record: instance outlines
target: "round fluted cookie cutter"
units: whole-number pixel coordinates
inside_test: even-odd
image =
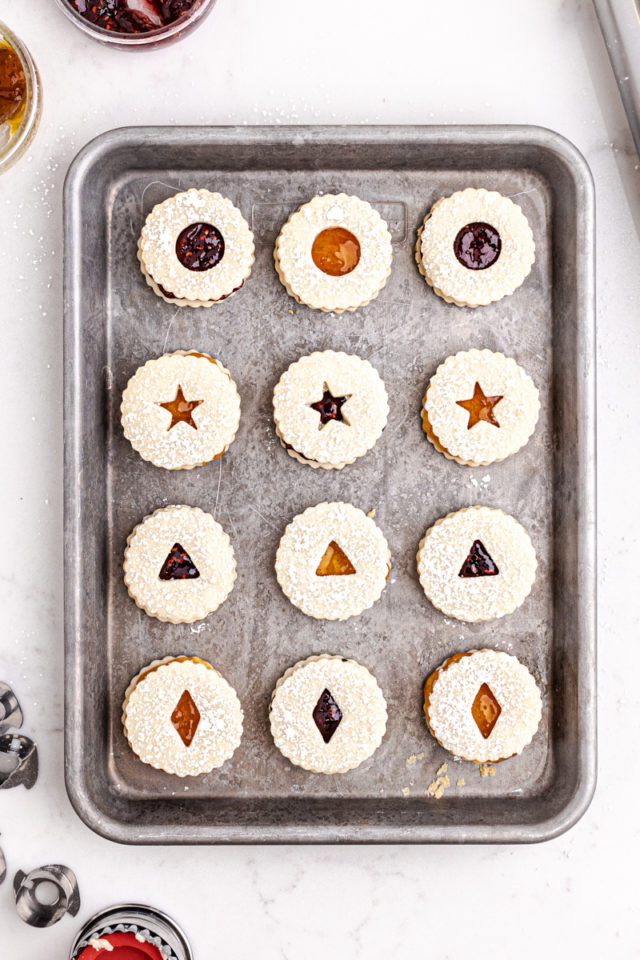
[[[18,700],[12,689],[7,683],[0,681],[0,734],[10,729],[18,729],[22,727],[23,721],[23,714]]]
[[[193,960],[193,953],[185,934],[173,919],[158,909],[142,904],[120,904],[106,908],[93,916],[87,921],[77,936],[72,947],[69,960],[76,960],[91,943],[113,933],[131,933],[145,941],[156,946],[167,960]]]
[[[21,870],[16,873],[13,883],[17,912],[22,920],[31,926],[42,928],[54,925],[67,913],[75,917],[80,909],[80,897],[77,880],[72,870],[64,865],[52,864],[33,869],[27,874]],[[50,902],[38,898],[38,888],[45,883],[56,888],[57,896]]]

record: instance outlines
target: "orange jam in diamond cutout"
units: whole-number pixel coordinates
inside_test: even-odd
[[[332,227],[321,231],[316,237],[313,243],[311,253],[314,264],[324,273],[331,276],[341,276],[346,275],[353,271],[359,263],[361,252],[360,244],[357,238],[349,231],[341,227]]]
[[[324,554],[316,571],[317,576],[351,575],[356,573],[355,568],[345,553],[335,541],[331,541],[328,546]]]
[[[185,690],[171,716],[171,721],[186,747],[190,746],[195,736],[200,720],[200,713],[195,703],[188,690]]]
[[[483,738],[487,739],[490,735],[502,711],[501,707],[487,684],[483,683],[479,689],[473,702],[471,710],[473,718]]]

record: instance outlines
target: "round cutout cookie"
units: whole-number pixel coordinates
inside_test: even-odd
[[[428,438],[440,453],[462,465],[473,467],[484,466],[504,459],[522,448],[534,432],[540,409],[539,393],[532,380],[513,359],[493,351],[472,349],[449,357],[440,365],[430,381],[423,401],[422,414],[423,426]]]
[[[232,202],[219,194],[203,189],[190,189],[173,196],[155,206],[147,217],[138,242],[138,257],[143,275],[156,294],[166,301],[176,306],[209,307],[226,299],[240,289],[250,274],[255,257],[254,238],[244,217]]]
[[[276,551],[275,568],[278,582],[288,599],[305,614],[318,619],[341,620],[358,615],[375,603],[382,594],[390,572],[390,552],[385,538],[376,523],[361,510],[348,503],[332,502],[310,507],[291,521],[284,532]]]
[[[274,389],[273,402],[276,432],[287,452],[300,462],[315,468],[341,469],[366,453],[374,446],[386,425],[389,409],[385,385],[376,369],[367,361],[353,355],[328,350],[303,357],[289,366]]]
[[[535,260],[535,246],[532,231],[520,207],[510,199],[496,192],[483,189],[468,188],[436,201],[419,230],[415,251],[417,264],[426,281],[443,300],[460,306],[475,307],[497,301],[514,292],[526,279]]]
[[[384,286],[391,272],[392,254],[391,236],[386,223],[372,205],[357,197],[342,193],[316,196],[293,213],[282,227],[274,249],[275,267],[280,279],[290,296],[312,308],[327,312],[353,311],[373,300]]]
[[[421,585],[429,601],[445,615],[467,622],[491,621],[512,612],[521,605],[530,592],[535,578],[537,563],[534,547],[526,530],[516,519],[498,509],[481,506],[472,506],[447,515],[427,530],[417,552],[417,568]]]
[[[240,420],[240,396],[229,372],[220,362],[203,353],[181,350],[148,361],[136,371],[123,392],[121,408],[121,420],[125,436],[141,457],[159,467],[170,470],[191,469],[221,457],[234,439]]]
[[[542,707],[540,692],[532,675],[516,657],[494,650],[485,649],[456,654],[448,659],[426,680],[424,694],[424,711],[429,729],[439,744],[456,756],[477,763],[496,763],[520,753],[532,740],[540,723]]]
[[[171,505],[157,510],[137,525],[128,537],[124,560],[124,581],[130,596],[148,615],[165,622],[189,623],[202,619],[219,607],[232,591],[236,576],[236,565],[233,548],[227,534],[211,515],[198,508],[184,505]]]
[[[126,738],[133,752],[141,761],[167,773],[182,777],[201,775],[221,766],[231,757],[241,740],[243,728],[243,711],[235,691],[216,669],[206,661],[196,657],[179,656],[154,661],[134,677],[126,691],[123,706],[122,721]]]
[[[292,763],[308,771],[327,774],[344,773],[355,768],[371,756],[380,745],[386,729],[387,713],[385,698],[375,678],[366,668],[352,660],[326,654],[309,658],[290,667],[279,680],[273,693],[269,711],[271,730],[276,746]]]

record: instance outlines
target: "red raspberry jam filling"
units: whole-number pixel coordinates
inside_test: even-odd
[[[181,264],[186,268],[192,271],[206,271],[216,266],[222,259],[225,247],[222,235],[216,227],[207,223],[194,223],[183,229],[176,240],[176,255]]]
[[[461,264],[470,270],[483,270],[494,264],[500,255],[501,247],[501,239],[497,230],[489,224],[482,222],[476,222],[465,225],[458,233],[453,244],[456,257]]]
[[[70,4],[86,19],[97,26],[114,33],[138,34],[157,29],[175,22],[190,11],[196,0],[69,0]]]

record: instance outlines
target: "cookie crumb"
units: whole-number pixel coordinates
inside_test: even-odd
[[[448,764],[444,761],[440,766],[436,772],[435,779],[430,783],[425,792],[427,796],[430,796],[439,799],[443,796],[445,789],[450,786],[450,780],[447,774]]]
[[[410,788],[408,787],[404,787],[401,792],[404,797],[408,796],[410,792]]]
[[[465,780],[464,778],[461,778],[456,781],[456,786],[461,787],[465,786],[466,781]]]
[[[289,314],[293,315],[294,311],[291,309],[289,309],[288,312]]]
[[[371,519],[374,519],[376,515],[376,509],[374,508],[367,513],[367,517]]]
[[[408,757],[407,757],[405,763],[406,761],[406,764],[410,765],[415,763],[417,759],[417,755],[412,755]]]
[[[495,776],[495,766],[488,764],[480,764],[480,774],[482,778],[489,776]]]

